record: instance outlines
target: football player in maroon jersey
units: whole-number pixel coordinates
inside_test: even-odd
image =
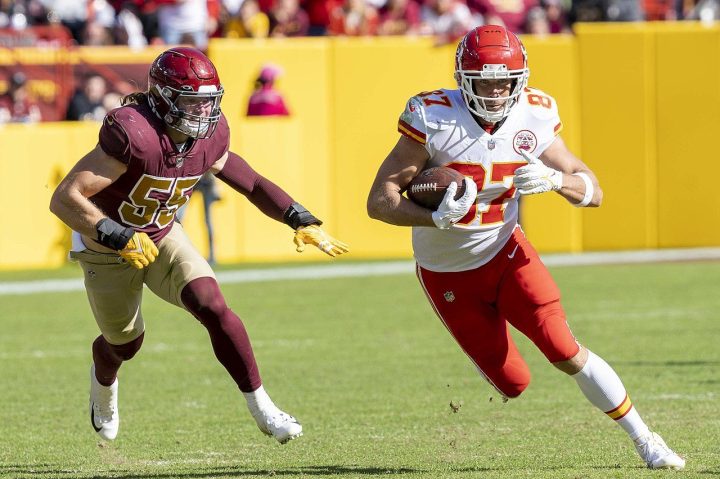
[[[348,251],[347,246],[322,231],[319,220],[276,185],[253,170],[244,159],[229,150],[229,127],[219,107],[224,91],[213,63],[199,51],[191,48],[172,48],[162,53],[150,66],[147,91],[135,93],[123,98],[123,106],[108,113],[100,129],[98,145],[73,167],[52,196],[50,209],[74,231],[71,255],[82,265],[90,306],[102,334],[92,344],[94,364],[91,369],[90,417],[93,428],[103,439],[115,439],[119,428],[117,372],[123,362],[131,359],[141,347],[145,327],[140,307],[144,285],[166,301],[187,310],[207,328],[215,354],[244,394],[250,411],[261,431],[284,443],[302,434],[302,428],[296,419],[277,408],[264,390],[248,336],[240,318],[227,306],[212,269],[187,238],[181,225],[174,220],[177,209],[187,202],[198,180],[208,170],[246,197],[266,215],[289,225],[295,232],[294,241],[299,252],[309,243],[333,257]]]

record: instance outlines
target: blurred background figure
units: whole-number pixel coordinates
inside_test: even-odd
[[[415,0],[389,0],[380,11],[380,24],[378,32],[381,35],[412,35],[418,33],[421,21],[420,7]]]
[[[103,104],[103,101],[108,90],[106,81],[102,76],[92,73],[85,76],[83,83],[74,93],[68,105],[65,119],[69,121],[102,121],[107,111]]]
[[[140,10],[137,4],[131,1],[124,1],[121,5],[120,9],[117,14],[115,28],[115,36],[118,44],[126,45],[133,49],[140,49],[144,47],[149,43],[144,33],[144,29]]]
[[[9,122],[16,123],[32,123],[41,121],[41,113],[39,107],[32,97],[28,88],[26,76],[21,72],[16,72],[9,78],[7,90],[0,98],[0,124]]]
[[[288,116],[289,112],[282,97],[281,93],[274,88],[274,83],[283,71],[277,65],[267,64],[262,68],[258,77],[255,83],[255,89],[248,101],[247,116]]]
[[[377,10],[365,0],[344,0],[343,4],[335,7],[330,13],[330,21],[327,32],[331,35],[340,36],[344,35],[351,36],[361,36],[376,35],[378,30],[379,22],[379,18]]]
[[[687,14],[687,18],[691,20],[699,20],[704,23],[709,24],[716,20],[720,20],[720,1],[716,0],[701,0],[691,8]]]
[[[538,6],[538,0],[515,0],[511,1],[503,0],[468,0],[468,5],[471,11],[476,15],[481,15],[485,23],[504,26],[514,33],[524,33],[528,14],[533,7]]]
[[[54,0],[45,2],[48,9],[48,18],[50,23],[60,23],[70,31],[73,38],[78,44],[82,44],[84,40],[84,34],[89,12],[88,4],[88,0]]]
[[[568,23],[568,19],[567,10],[562,0],[541,0],[540,5],[544,10],[548,21],[551,34],[564,33],[570,33],[570,29]]]
[[[87,19],[83,31],[82,44],[92,46],[108,46],[114,44],[115,10],[107,0],[91,0],[88,5],[89,9]]]
[[[270,36],[275,37],[290,37],[303,36],[307,35],[309,27],[309,18],[307,13],[300,8],[299,0],[276,0],[274,5],[271,9],[269,14],[270,26]]]
[[[427,0],[422,9],[422,20],[421,33],[428,35],[434,35],[436,39],[436,44],[441,45],[454,42],[476,26],[484,23],[482,15],[473,15],[464,0]]]
[[[550,25],[546,11],[541,6],[537,6],[530,9],[527,15],[525,29],[525,33],[536,35],[541,35],[541,36],[550,34]]]
[[[261,10],[257,0],[244,0],[235,14],[229,18],[224,27],[224,36],[230,38],[267,38],[270,32],[270,21],[267,15]]]
[[[209,31],[214,25],[209,16],[207,0],[157,0],[159,5],[157,10],[159,34],[164,42],[169,45],[176,45],[184,41],[201,50],[207,50]]]
[[[215,250],[214,245],[214,232],[211,214],[211,210],[213,203],[221,199],[219,193],[215,176],[211,172],[206,172],[194,187],[194,191],[201,194],[203,202],[203,208],[204,220],[206,228],[208,244],[208,254],[207,261],[211,266],[216,264]],[[188,206],[191,202],[186,202],[178,211],[176,215],[177,222],[182,223],[184,217]]]

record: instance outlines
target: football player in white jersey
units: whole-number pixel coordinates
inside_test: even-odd
[[[685,460],[672,451],[658,435],[650,431],[632,404],[619,377],[605,361],[577,342],[568,326],[556,284],[518,225],[518,195],[556,192],[578,207],[600,207],[602,192],[594,173],[567,149],[559,134],[562,127],[554,99],[541,91],[526,87],[529,74],[525,49],[518,38],[503,27],[488,25],[475,28],[459,42],[454,73],[459,89],[429,91],[410,98],[397,126],[401,137],[379,169],[368,199],[369,216],[393,225],[413,227],[413,246],[418,278],[435,312],[480,372],[504,398],[518,397],[529,384],[530,372],[511,337],[508,324],[527,335],[554,366],[572,377],[590,402],[619,424],[634,442],[637,452],[650,468],[684,469]],[[465,174],[466,193],[455,201],[455,188],[450,188],[436,212],[417,205],[402,195],[410,181],[421,171],[432,166],[447,166]]]

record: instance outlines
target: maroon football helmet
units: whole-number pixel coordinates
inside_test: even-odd
[[[527,84],[529,73],[525,48],[516,35],[501,26],[493,25],[483,25],[475,28],[466,34],[459,44],[456,53],[455,78],[469,110],[484,120],[494,123],[500,121],[510,113],[510,109],[516,104],[520,95]],[[514,79],[509,96],[496,98],[484,97],[476,94],[472,81],[477,79],[485,80],[504,79]],[[498,100],[505,100],[503,108],[498,111],[487,107]]]
[[[153,111],[169,126],[193,138],[206,138],[212,135],[221,115],[220,102],[224,92],[217,72],[212,62],[201,51],[188,47],[175,47],[164,52],[153,61],[148,74],[148,99]]]

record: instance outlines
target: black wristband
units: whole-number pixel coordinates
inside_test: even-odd
[[[294,203],[283,213],[283,222],[295,230],[299,227],[306,226],[314,224],[321,225],[322,222],[301,205],[298,203]]]
[[[114,250],[123,250],[134,234],[136,232],[131,228],[126,228],[108,217],[102,219],[96,224],[97,238],[98,243]]]

